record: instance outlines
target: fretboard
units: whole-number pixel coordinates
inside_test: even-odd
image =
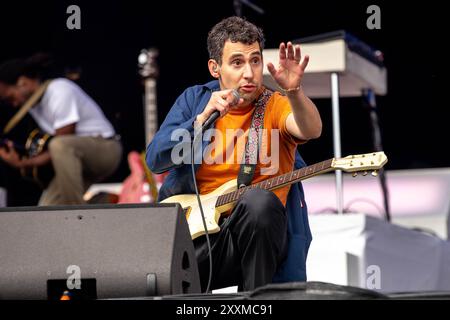
[[[237,201],[239,197],[247,191],[251,189],[258,188],[267,190],[271,190],[275,189],[303,180],[312,176],[330,171],[334,168],[331,167],[333,159],[329,159],[310,166],[305,167],[282,175],[271,178],[249,186],[241,188],[235,191],[219,196],[216,203],[216,207],[220,206]]]

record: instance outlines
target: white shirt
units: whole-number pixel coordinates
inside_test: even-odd
[[[54,135],[56,130],[65,126],[72,124],[76,124],[75,129],[75,134],[79,136],[100,136],[107,138],[114,136],[115,132],[113,127],[104,114],[96,102],[90,97],[75,83],[67,79],[59,78],[51,81],[41,99],[29,112],[42,130],[49,134]]]

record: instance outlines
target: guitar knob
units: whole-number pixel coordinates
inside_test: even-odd
[[[379,171],[375,170],[370,174],[375,177],[378,176],[378,172]]]
[[[356,177],[358,174],[359,173],[355,172],[352,174],[352,177]]]
[[[369,173],[366,171],[365,171],[361,174],[364,176],[365,176]]]

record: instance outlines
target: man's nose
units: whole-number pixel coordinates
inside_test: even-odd
[[[249,79],[253,78],[253,71],[250,65],[251,64],[246,64],[244,68],[244,72],[243,77],[247,79]]]

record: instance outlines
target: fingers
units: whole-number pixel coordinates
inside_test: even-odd
[[[11,153],[16,153],[16,151],[15,146],[13,141],[9,140],[8,140],[6,144],[7,144],[8,148],[8,152]]]
[[[272,76],[273,77],[275,76],[276,72],[276,70],[273,64],[274,63],[269,62],[268,64],[267,62],[267,68],[269,72]]]
[[[287,45],[287,58],[290,60],[294,60],[294,51],[293,46],[291,42],[288,42]]]
[[[221,98],[215,98],[209,102],[209,107],[206,111],[207,117],[209,117],[215,110],[219,111],[221,116],[223,116],[228,110],[228,104],[224,99],[220,97]]]
[[[229,89],[227,90],[223,90],[227,92],[226,94],[221,97],[225,100],[226,104],[227,102],[230,106],[234,105],[237,105],[238,103],[238,98],[236,97],[233,89]]]
[[[1,158],[9,164],[15,166],[16,166],[18,159],[19,161],[18,155],[14,148],[14,143],[9,140],[5,142],[4,147],[0,148],[0,158]]]
[[[1,148],[0,146],[0,151],[5,155],[16,151],[15,150],[14,142],[10,140],[5,140],[3,144]]]
[[[286,59],[286,48],[284,42],[282,42],[281,44],[280,42],[279,51],[279,57],[280,61],[282,61]]]
[[[305,70],[307,65],[308,65],[309,59],[309,55],[305,55],[305,56],[302,63],[301,62],[301,66],[302,70]]]
[[[301,52],[300,45],[296,45],[295,48],[294,60],[299,63],[301,59]]]
[[[224,116],[229,110],[233,105],[239,104],[235,102],[235,96],[232,91],[234,89],[227,89],[225,90],[213,92],[207,107],[205,110],[206,116],[209,117],[215,110],[219,111],[221,116]],[[242,103],[243,99],[239,99],[239,103]]]
[[[233,89],[224,89],[226,90],[217,91],[213,93],[213,95],[216,94],[218,94],[222,96],[222,97],[226,97],[228,95],[232,93]]]
[[[280,50],[279,55],[280,61],[286,59],[295,61],[296,63],[300,63],[301,59],[301,50],[300,45],[296,45],[294,46],[291,41],[287,42],[287,46],[283,43],[280,44],[279,48]]]

